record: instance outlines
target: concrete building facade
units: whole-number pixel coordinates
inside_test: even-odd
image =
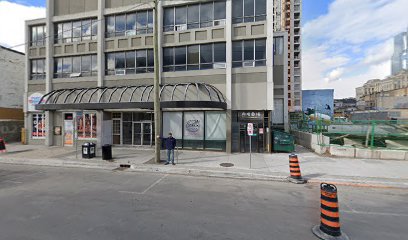
[[[23,100],[22,96],[24,92],[24,78],[25,80],[24,70],[25,58],[23,53],[1,46],[0,47],[0,85],[1,83],[0,92],[0,108],[23,108]]]
[[[26,34],[29,41],[26,59],[25,124],[31,136],[29,140],[30,144],[41,144],[61,146],[69,146],[86,141],[95,141],[99,147],[104,144],[150,146],[155,144],[153,109],[153,58],[154,38],[153,34],[154,20],[159,26],[159,51],[162,118],[162,134],[172,131],[180,147],[187,149],[219,150],[231,152],[245,152],[250,148],[246,134],[247,122],[254,123],[257,136],[252,139],[253,150],[260,152],[268,151],[272,128],[287,129],[287,86],[284,63],[288,59],[284,45],[279,52],[274,50],[274,40],[286,45],[287,33],[279,33],[274,39],[273,28],[273,2],[264,0],[158,1],[158,18],[154,19],[154,1],[144,0],[128,0],[124,1],[110,0],[47,0],[47,18],[28,21],[26,25]]]
[[[288,107],[290,112],[301,111],[302,109],[302,69],[301,56],[302,52],[301,43],[301,24],[302,2],[301,0],[274,0],[274,31],[286,31],[288,34],[288,96]]]
[[[382,80],[378,79],[369,80],[362,87],[356,88],[356,92],[357,106],[359,110],[371,110],[408,109],[408,71],[402,71],[397,74]]]

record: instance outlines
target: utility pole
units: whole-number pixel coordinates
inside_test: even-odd
[[[160,90],[159,73],[160,69],[159,62],[159,40],[158,31],[159,25],[158,20],[159,0],[154,1],[155,6],[154,13],[154,31],[153,29],[154,37],[153,36],[154,44],[154,112],[155,134],[157,136],[161,136],[161,119],[160,96]],[[155,140],[155,162],[160,164],[160,148],[161,150],[160,138],[157,137]]]

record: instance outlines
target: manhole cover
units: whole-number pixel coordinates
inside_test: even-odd
[[[221,163],[220,166],[225,167],[232,167],[235,165],[231,163]]]

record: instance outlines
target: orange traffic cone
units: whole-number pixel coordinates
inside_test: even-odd
[[[332,184],[321,183],[321,221],[320,225],[318,225],[312,228],[312,232],[319,238],[325,240],[349,240],[349,237],[340,230],[339,206],[338,205],[337,190],[336,186]]]
[[[298,184],[302,184],[306,183],[306,180],[302,178],[301,173],[300,167],[297,155],[295,154],[290,154],[289,157],[290,175],[287,179],[291,182],[294,183]]]

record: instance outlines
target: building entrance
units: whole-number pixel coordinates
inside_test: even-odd
[[[147,112],[125,112],[121,113],[113,113],[113,143],[121,145],[146,146],[150,146],[154,145],[154,125],[151,113]]]
[[[152,139],[153,141],[152,130],[152,122],[134,122],[133,125],[133,144],[131,145],[142,146],[152,146],[153,144]]]

